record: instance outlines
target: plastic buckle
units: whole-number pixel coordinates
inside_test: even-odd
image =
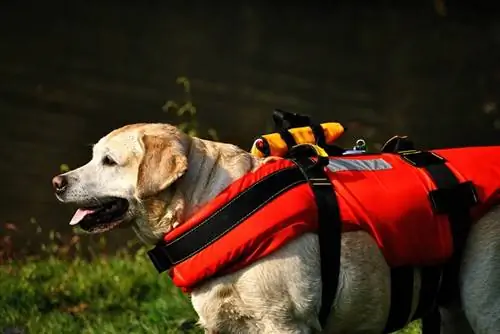
[[[312,186],[326,186],[330,187],[332,186],[330,181],[328,178],[324,177],[321,177],[317,178],[309,178],[309,180]]]
[[[399,152],[400,156],[407,162],[416,167],[423,167],[431,165],[440,164],[447,162],[444,158],[434,153],[435,152],[425,151],[410,150],[408,151],[403,151]]]
[[[467,181],[450,188],[443,188],[431,191],[429,197],[434,211],[439,214],[449,213],[457,208],[462,209],[471,207],[479,203],[479,199],[476,188],[471,181]]]

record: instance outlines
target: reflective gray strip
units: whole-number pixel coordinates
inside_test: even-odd
[[[340,158],[338,159],[331,159],[327,167],[330,171],[335,172],[342,171],[381,170],[385,170],[393,168],[388,162],[381,158],[365,160],[345,159]]]

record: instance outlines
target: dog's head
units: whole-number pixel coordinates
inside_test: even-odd
[[[52,181],[56,196],[61,202],[75,205],[77,210],[70,223],[72,226],[77,224],[86,231],[95,233],[109,230],[120,225],[131,225],[131,223],[152,224],[151,220],[160,220],[165,211],[172,194],[168,194],[170,187],[186,172],[188,164],[187,158],[190,142],[190,138],[175,127],[167,124],[133,124],[116,130],[103,137],[93,148],[92,159],[86,164],[76,169],[54,177]]]

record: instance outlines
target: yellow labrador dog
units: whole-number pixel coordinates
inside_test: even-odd
[[[56,196],[62,202],[79,207],[70,224],[80,224],[82,229],[94,233],[108,231],[120,225],[131,226],[143,241],[154,244],[168,232],[181,224],[202,205],[213,198],[234,180],[255,169],[264,162],[236,146],[189,137],[173,126],[166,124],[133,124],[113,131],[104,137],[94,146],[92,159],[82,167],[57,176],[53,180]],[[321,295],[319,247],[317,234],[306,234],[289,243],[271,255],[237,272],[208,281],[192,292],[191,299],[205,333],[382,333],[387,319],[390,306],[390,270],[374,240],[366,232],[349,232],[342,235],[342,250],[339,286],[327,327],[322,332],[318,317]],[[447,309],[442,309],[442,334],[500,333],[500,208],[496,208],[485,216],[472,228],[463,257],[460,278],[461,295],[456,304]]]

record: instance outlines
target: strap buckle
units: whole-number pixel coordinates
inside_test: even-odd
[[[305,168],[305,170],[309,170],[315,168],[322,168],[326,167],[329,163],[329,157],[325,150],[318,145],[310,144],[300,144],[294,146],[288,153],[287,158],[298,162],[308,160],[312,162],[312,164],[306,163],[304,166],[302,162],[302,168]],[[308,158],[316,158],[316,160],[310,159]]]
[[[444,158],[438,155],[433,152],[428,151],[410,150],[402,151],[398,152],[403,160],[407,162],[416,167],[423,167],[438,164],[442,164],[446,162]]]
[[[331,183],[329,179],[325,177],[316,177],[314,178],[309,178],[309,179],[311,186],[326,186],[331,187]]]
[[[479,203],[479,198],[474,184],[470,181],[466,181],[449,188],[442,188],[434,190],[429,193],[429,197],[434,211],[439,214],[450,213],[458,207],[462,209],[470,208]]]

